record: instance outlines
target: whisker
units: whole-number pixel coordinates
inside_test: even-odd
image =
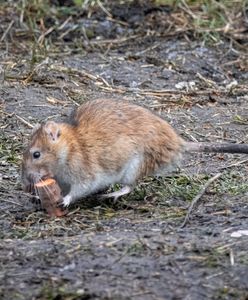
[[[42,188],[45,188],[43,189],[47,192],[46,193],[50,195],[52,192],[52,191],[49,185],[44,184]],[[45,183],[43,182],[45,181],[41,180],[42,183]]]

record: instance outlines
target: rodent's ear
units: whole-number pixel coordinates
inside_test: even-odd
[[[60,130],[59,126],[56,122],[52,121],[47,121],[49,122],[45,123],[44,127],[43,127],[48,136],[51,140],[55,142],[59,137],[61,133]]]
[[[39,124],[35,124],[33,128],[32,129],[32,134],[33,134],[42,126]]]

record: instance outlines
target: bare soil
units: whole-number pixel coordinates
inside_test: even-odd
[[[147,178],[140,182],[132,194],[123,198],[117,203],[90,198],[75,204],[66,217],[51,219],[21,190],[20,175],[20,162],[23,148],[35,124],[48,119],[63,120],[68,117],[73,108],[84,101],[103,97],[130,100],[160,113],[186,140],[248,143],[248,75],[247,52],[233,48],[233,44],[225,39],[214,45],[208,45],[183,32],[167,34],[163,32],[172,13],[168,7],[158,9],[149,4],[124,6],[116,4],[108,8],[112,19],[101,9],[93,10],[91,17],[84,13],[73,16],[61,30],[53,31],[38,42],[32,42],[32,33],[21,23],[18,11],[12,11],[10,6],[2,6],[0,34],[1,39],[0,133],[0,298],[5,300],[14,299],[74,299],[137,299],[248,299],[248,236],[233,237],[232,232],[248,229],[248,173],[247,156],[226,154],[188,154],[184,157],[181,170],[176,174],[161,178]],[[205,182],[219,171],[222,175],[212,183],[191,214],[189,222],[184,228],[180,228],[194,195],[198,194]],[[8,30],[11,20],[15,21]],[[60,26],[66,19],[61,18]]]

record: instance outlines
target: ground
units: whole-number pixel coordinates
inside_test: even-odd
[[[175,11],[169,6],[157,6],[149,2],[117,2],[108,6],[96,1],[98,5],[81,10],[69,1],[51,1],[49,8],[33,6],[24,0],[17,4],[7,0],[1,7],[1,44],[0,129],[0,299],[51,299],[55,300],[98,299],[248,299],[248,237],[244,235],[239,237],[234,236],[235,231],[248,229],[248,174],[247,155],[221,154],[185,154],[181,168],[176,174],[158,178],[144,178],[131,194],[114,203],[110,200],[100,201],[94,197],[85,199],[71,207],[68,215],[61,218],[50,218],[21,190],[20,167],[22,152],[35,124],[48,119],[62,120],[69,116],[72,109],[85,101],[102,97],[129,100],[155,111],[168,121],[187,141],[201,141],[248,143],[248,96],[247,92],[248,70],[246,46],[247,40],[226,34],[223,38],[211,36],[194,35],[185,17],[193,14],[187,5]],[[201,192],[203,185],[218,172],[220,176],[211,183],[191,213],[185,226],[181,227],[192,199]],[[48,18],[46,8],[51,14]]]

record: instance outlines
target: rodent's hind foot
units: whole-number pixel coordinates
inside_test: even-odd
[[[64,207],[68,207],[72,201],[72,197],[69,195],[65,195],[67,196],[63,197],[62,204]]]
[[[116,202],[120,196],[126,195],[127,194],[131,192],[132,190],[132,188],[131,187],[126,185],[127,186],[125,186],[119,190],[111,193],[105,194],[100,195],[100,198],[114,198],[114,202]]]

